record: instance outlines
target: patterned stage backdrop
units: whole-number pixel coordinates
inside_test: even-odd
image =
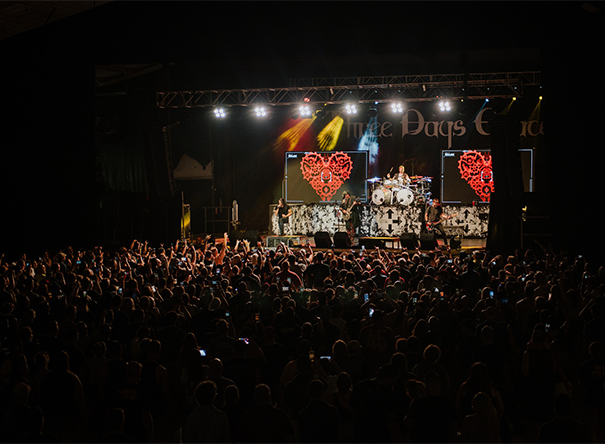
[[[425,206],[371,205],[362,205],[360,209],[361,226],[358,234],[363,237],[398,237],[402,234],[413,232],[417,234],[421,233],[422,214],[425,210]],[[285,225],[285,235],[297,235],[312,236],[317,232],[328,232],[332,237],[336,231],[346,231],[344,222],[339,216],[339,206],[331,204],[309,204],[305,205],[290,205],[292,209],[291,221]],[[444,205],[444,215],[458,214],[454,217],[445,222],[444,226],[450,235],[460,235],[464,237],[483,238],[487,237],[489,214],[489,205],[483,205],[471,206],[467,205]],[[275,205],[270,205],[270,211],[272,216],[269,231],[277,235],[279,232],[277,218],[274,214]]]

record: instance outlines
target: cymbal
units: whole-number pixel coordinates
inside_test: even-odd
[[[382,180],[378,177],[373,177],[375,178],[367,179],[367,182],[376,182]]]

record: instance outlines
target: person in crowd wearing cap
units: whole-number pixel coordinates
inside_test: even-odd
[[[359,201],[352,196],[348,190],[343,193],[343,199],[340,206],[341,213],[346,225],[348,235],[351,245],[355,244],[354,243],[354,239],[357,234],[357,230],[361,224],[360,219],[357,208]]]

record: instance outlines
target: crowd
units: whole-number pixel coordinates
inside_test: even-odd
[[[182,240],[155,248],[139,240],[112,252],[100,247],[81,252],[68,247],[53,256],[46,251],[39,257],[2,258],[0,262],[0,441],[10,442],[604,442],[605,352],[605,272],[588,261],[544,248],[520,251],[508,257],[481,252],[383,250],[316,251],[310,246],[267,249],[244,240],[231,245],[226,233],[223,239]]]

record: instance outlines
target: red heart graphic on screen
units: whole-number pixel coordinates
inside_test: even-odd
[[[323,201],[327,201],[331,199],[341,186],[350,176],[353,164],[351,159],[347,154],[341,153],[335,153],[328,156],[317,153],[308,153],[302,159],[300,165],[304,179],[308,181],[313,188]]]
[[[491,193],[494,191],[492,165],[492,159],[490,154],[483,154],[476,151],[467,151],[462,154],[459,160],[459,169],[462,178],[466,180],[483,202],[489,202]]]

